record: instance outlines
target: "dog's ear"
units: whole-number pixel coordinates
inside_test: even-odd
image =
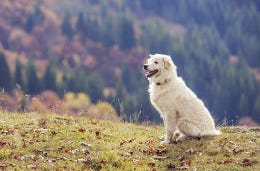
[[[149,57],[151,58],[155,55],[150,54],[149,53]]]
[[[163,58],[164,66],[166,70],[169,70],[172,65],[172,61],[171,63],[170,59],[166,58]]]

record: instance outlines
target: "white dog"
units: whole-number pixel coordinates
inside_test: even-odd
[[[177,68],[173,62],[170,56],[159,54],[154,54],[156,55],[151,55],[147,62],[144,66],[145,74],[149,81],[149,87],[150,99],[153,106],[157,109],[161,116],[163,120],[166,132],[165,136],[161,136],[162,144],[167,144],[171,142],[172,135],[178,135],[176,141],[180,141],[184,140],[188,136],[198,137],[205,136],[212,136],[221,134],[221,132],[215,129],[215,125],[214,120],[202,101],[198,98],[192,90],[188,88],[182,78],[177,76]]]

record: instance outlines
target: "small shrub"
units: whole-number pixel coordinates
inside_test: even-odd
[[[30,100],[30,96],[25,94],[24,93],[24,92],[20,86],[18,85],[15,86],[17,87],[13,90],[14,98],[16,101],[16,111],[20,112],[24,112],[29,111]]]
[[[49,110],[47,106],[41,101],[40,97],[34,97],[34,99],[33,97],[31,101],[30,108],[29,106],[30,111],[37,112],[43,114],[45,114],[49,112]]]
[[[1,108],[8,111],[14,111],[16,104],[14,99],[7,93],[3,91],[1,92],[0,93],[0,108]]]
[[[93,119],[109,120],[114,121],[120,121],[120,119],[117,114],[115,109],[114,109],[112,105],[106,102],[98,102],[95,106],[91,106],[91,107],[88,111],[87,116]]]
[[[55,92],[47,90],[47,91],[42,92],[40,96],[41,101],[45,104],[50,111],[56,113],[61,114],[68,113],[68,111],[62,100],[61,100]]]
[[[81,110],[86,111],[87,109],[91,104],[90,98],[87,94],[83,93],[73,94],[75,93],[69,92],[65,94],[64,98],[66,107],[69,109],[75,111],[73,112],[83,111]]]

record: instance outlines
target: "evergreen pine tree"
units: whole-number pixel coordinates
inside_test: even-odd
[[[117,32],[118,32],[117,24],[115,19],[112,15],[108,15],[105,20],[103,27],[102,32],[103,36],[102,34],[102,41],[105,47],[111,47],[117,43],[118,41],[118,36]]]
[[[24,87],[25,85],[23,80],[22,71],[22,65],[20,61],[19,60],[18,58],[16,61],[15,74],[14,76],[15,84],[17,84],[23,88],[26,88]]]
[[[91,98],[92,102],[96,103],[101,100],[103,99],[103,92],[104,86],[102,78],[100,74],[96,73],[92,74],[89,78],[88,87],[88,93]]]
[[[67,12],[63,20],[61,27],[62,33],[69,37],[71,39],[73,36],[73,29],[71,25],[71,21],[70,23],[71,18],[69,14]]]
[[[258,92],[258,96],[255,101],[253,109],[253,116],[252,114],[253,119],[254,119],[258,122],[260,122],[260,116],[259,118],[260,114],[260,96]]]
[[[30,33],[32,30],[34,26],[34,21],[33,14],[29,14],[26,21],[24,28],[27,33]]]
[[[76,26],[76,30],[79,32],[84,32],[85,28],[85,21],[84,14],[81,12],[78,14]]]
[[[45,18],[43,13],[42,12],[40,8],[40,6],[38,3],[35,7],[35,8],[34,12],[29,14],[27,17],[26,22],[24,28],[24,30],[28,33],[29,33],[33,30],[34,26],[39,25],[41,25],[43,22]]]
[[[41,86],[39,78],[38,78],[36,69],[34,65],[31,60],[30,60],[27,65],[26,71],[27,79],[27,93],[34,95],[39,93],[41,90]]]
[[[49,63],[44,74],[43,79],[43,83],[44,89],[52,90],[55,91],[57,90],[56,79],[56,69],[54,61],[51,59],[50,58]]]
[[[101,27],[99,22],[97,18],[92,18],[94,19],[87,18],[87,22],[86,33],[85,33],[87,36],[88,37],[92,40],[95,41],[100,41],[101,37]]]
[[[115,101],[114,100],[113,105],[119,115],[122,117],[121,115],[124,115],[124,104],[126,96],[127,96],[126,93],[125,86],[124,88],[122,78],[119,78],[116,84],[116,93],[117,93]]]
[[[240,116],[238,117],[242,117],[247,115],[250,114],[249,111],[250,110],[249,106],[248,99],[245,94],[242,94],[240,97],[239,105],[238,108]]]
[[[0,88],[6,90],[4,91],[10,92],[12,89],[12,79],[8,64],[7,65],[6,59],[3,53],[1,51],[0,54],[0,75],[1,73],[0,80]]]
[[[120,38],[119,42],[120,48],[124,50],[126,49],[130,49],[134,47],[135,47],[136,43],[135,37],[134,26],[133,22],[129,17],[125,16],[123,18],[122,16],[120,27],[120,33],[119,31]]]
[[[79,68],[77,68],[69,77],[69,78],[64,77],[64,79],[68,79],[69,80],[64,80],[64,82],[67,82],[67,87],[69,91],[78,92],[87,92],[88,86],[88,81],[86,75],[86,74],[83,69]]]

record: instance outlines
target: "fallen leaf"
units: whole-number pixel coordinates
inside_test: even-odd
[[[70,149],[69,148],[65,148],[64,151],[65,153],[69,153],[70,151]]]
[[[57,131],[53,130],[51,130],[51,135],[54,136],[58,133]]]
[[[132,151],[131,151],[127,153],[130,157],[131,156],[135,153]]]
[[[88,143],[84,142],[80,142],[80,145],[88,147],[92,147],[92,145]]]
[[[190,154],[191,156],[194,152],[193,148],[191,148],[186,151],[186,152]]]
[[[18,160],[20,159],[20,154],[13,154],[13,159]]]
[[[177,169],[181,170],[185,170],[189,169],[189,166],[187,165],[183,165],[185,166],[177,166]]]
[[[96,131],[95,133],[96,137],[100,136],[101,131],[100,133],[100,131]]]
[[[234,161],[234,159],[229,159],[225,160],[218,162],[218,164],[227,164],[235,162]]]
[[[253,150],[250,154],[250,156],[256,156],[256,152],[254,151]]]
[[[25,148],[27,147],[25,140],[21,140],[23,141],[22,147]]]
[[[156,150],[156,154],[161,154],[170,152],[170,148],[168,147],[165,147],[161,148],[157,148]]]
[[[170,163],[168,164],[167,165],[167,169],[175,169],[176,167],[174,164]]]
[[[186,164],[190,166],[192,162],[191,158],[190,160],[189,158],[187,161],[186,159]]]
[[[78,131],[81,132],[85,132],[87,130],[83,128],[79,128]]]
[[[149,165],[147,166],[151,167],[155,167],[157,165],[153,162],[147,164]]]
[[[81,149],[81,152],[84,154],[90,154],[90,152],[89,151],[85,149]]]
[[[153,158],[157,160],[161,160],[166,159],[169,157],[167,156],[162,156],[154,155]]]
[[[179,156],[179,161],[181,161],[181,162],[185,160],[185,156],[181,156],[180,158]]]
[[[11,163],[9,164],[11,167],[15,167],[17,165],[15,163]],[[1,167],[0,166],[0,168],[1,168]]]
[[[97,125],[97,121],[93,120],[90,120],[89,123],[93,125]]]
[[[235,148],[232,150],[233,155],[237,155],[241,153],[242,152],[244,151],[240,149],[241,150],[239,150]]]
[[[84,163],[86,164],[87,163],[91,162],[91,160],[90,156],[86,156],[85,158],[81,159],[77,159],[77,162]]]
[[[240,165],[245,166],[252,166],[252,163],[250,159],[246,158],[244,158],[240,164]]]
[[[4,146],[8,144],[7,141],[1,140],[0,141],[0,146]]]
[[[152,170],[150,171],[156,171],[156,168],[152,168]]]
[[[141,150],[141,152],[151,154],[156,154],[156,150],[150,146],[145,149]]]
[[[4,170],[7,166],[6,164],[0,164],[0,168]]]
[[[37,166],[35,165],[26,165],[26,168],[29,169],[37,169]]]
[[[141,160],[137,159],[136,159],[131,160],[136,164],[134,165],[139,165],[139,166],[143,165],[143,162]]]

